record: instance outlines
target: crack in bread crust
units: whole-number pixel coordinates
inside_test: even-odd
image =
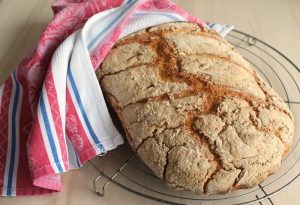
[[[131,69],[137,69],[135,68],[145,65],[150,66],[153,64],[149,63],[148,64],[146,63],[147,64],[143,63],[144,64],[138,63],[140,64],[135,64],[128,67],[126,69],[117,71],[112,73],[102,75],[98,74],[99,77],[98,78],[100,82],[102,81],[104,77],[114,75],[116,75],[122,72],[125,72]],[[99,69],[95,72],[100,73],[99,71],[102,69],[101,68]]]
[[[105,94],[121,121],[131,146],[154,172],[173,188],[189,190],[199,193],[213,194],[224,193],[237,189],[253,187],[277,170],[290,147],[294,130],[293,116],[280,97],[264,83],[257,73],[232,47],[227,41],[216,34],[190,23],[170,23],[145,29],[122,39],[114,47],[114,53],[124,46],[133,45],[144,53],[151,52],[152,61],[145,63],[138,63],[124,67],[116,72],[102,73],[101,68],[107,71],[111,55],[106,58],[98,71],[97,75]],[[254,78],[249,83],[249,90],[243,89],[237,76],[229,76],[236,84],[224,81],[223,76],[216,74],[213,78],[207,74],[207,65],[196,64],[200,67],[194,67],[199,74],[190,72],[182,72],[183,59],[188,62],[192,59],[199,59],[208,61],[213,63],[217,62],[226,69],[236,69],[245,79]],[[122,99],[122,95],[118,95],[115,91],[126,85],[111,82],[119,76],[125,76],[146,65],[150,69],[158,69],[154,76],[156,80],[145,87],[141,86],[146,78],[140,78],[130,74],[132,78],[122,82],[135,85],[134,89],[124,90],[135,97],[148,90],[154,89],[159,86],[169,85],[169,89],[163,89],[159,92],[149,92],[143,97],[138,97],[134,100]],[[138,50],[131,56],[127,56],[128,61],[141,57]],[[186,38],[196,40],[191,44],[181,36],[186,34]],[[191,64],[187,64],[186,71],[191,71]],[[216,64],[212,64],[211,70],[217,69]],[[110,77],[110,81],[104,81],[105,77]],[[178,84],[182,87],[173,87]],[[260,93],[254,96],[253,92]],[[190,56],[194,58],[185,58]]]

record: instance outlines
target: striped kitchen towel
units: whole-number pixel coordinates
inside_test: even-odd
[[[60,173],[66,172],[71,169],[78,168],[89,159],[113,149],[124,142],[122,137],[113,124],[107,109],[101,90],[94,72],[118,39],[140,29],[167,22],[182,21],[196,22],[203,27],[210,27],[199,19],[192,16],[168,0],[101,0],[97,1],[77,0],[58,0],[52,5],[56,15],[44,30],[37,45],[31,54],[24,59],[0,88],[0,188],[3,196],[27,195],[34,195],[48,193],[61,190]],[[219,32],[223,35],[230,30],[228,27]]]

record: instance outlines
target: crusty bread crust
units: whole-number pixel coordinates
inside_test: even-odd
[[[126,132],[127,137],[132,147],[153,171],[158,176],[173,188],[190,190],[196,193],[216,194],[223,193],[242,188],[250,188],[262,182],[268,176],[277,170],[291,145],[294,131],[294,123],[292,114],[280,97],[265,83],[257,73],[228,42],[213,31],[205,30],[194,24],[181,22],[164,24],[139,31],[120,40],[107,56],[101,66],[96,72],[107,100],[117,114]]]

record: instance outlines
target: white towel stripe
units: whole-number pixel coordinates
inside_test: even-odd
[[[184,18],[178,15],[172,13],[164,12],[136,12],[134,16],[131,18],[129,23],[127,27],[123,29],[121,36],[119,37],[123,37],[142,29],[160,24],[165,23],[180,21],[184,21]]]
[[[43,93],[42,95],[44,98],[45,106],[47,113],[50,125],[51,131],[53,136],[53,140],[55,144],[57,154],[60,165],[61,164],[63,171],[66,171],[63,161],[62,156],[62,154],[59,141],[58,142],[58,138],[55,126],[53,119],[52,112],[51,113],[51,108],[50,106],[48,97],[46,93]],[[64,150],[67,151],[67,150],[68,149]],[[52,151],[51,154],[53,154]]]
[[[42,111],[40,107],[39,106],[38,113],[38,117],[40,124],[42,134],[44,143],[48,157],[49,157],[49,160],[52,165],[53,170],[54,168],[55,173],[59,173],[59,171],[57,167],[58,166],[53,165],[53,163],[56,163],[53,156],[50,145],[48,137],[46,130],[45,123],[42,115]]]
[[[15,98],[16,90],[16,86],[15,82],[13,78],[13,74],[11,75],[12,85],[12,92],[10,98],[9,108],[8,115],[8,131],[7,152],[5,168],[5,173],[3,182],[3,186],[2,195],[7,195],[8,178],[9,174],[9,170],[11,158],[11,154],[10,149],[11,151],[12,137],[12,117],[13,103]]]
[[[113,30],[118,23],[122,21],[124,16],[125,16],[129,13],[134,9],[136,5],[141,3],[145,0],[133,0],[133,1],[127,4],[127,3],[123,6],[105,11],[98,14],[92,17],[88,20],[83,28],[84,32],[83,38],[87,43],[88,41],[87,47],[89,51],[91,51],[98,45],[101,40],[105,38],[105,36]],[[91,26],[97,24],[101,25],[101,27],[100,27]]]
[[[53,56],[52,59],[51,63],[52,67],[52,72],[54,83],[56,88],[61,88],[66,86],[66,82],[67,70],[69,63],[76,38],[78,34],[78,30],[77,32],[75,32],[71,35],[58,47]],[[66,115],[65,117],[66,109],[66,89],[56,89],[59,108],[61,115],[63,133],[65,133]]]
[[[16,189],[13,189],[16,187],[17,175],[19,159],[19,152],[20,142],[19,144],[20,138],[20,132],[19,134],[20,128],[19,124],[20,122],[20,118],[22,102],[23,94],[23,90],[22,85],[18,82],[17,82],[19,85],[19,95],[17,107],[15,123],[16,123],[16,128],[15,126],[16,131],[15,156],[14,167],[12,184],[12,188],[13,188],[12,192],[12,196],[15,196],[16,194]]]

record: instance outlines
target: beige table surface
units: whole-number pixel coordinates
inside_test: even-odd
[[[291,59],[296,65],[300,66],[300,0],[202,0],[174,0],[174,1],[193,14],[206,20],[210,21],[228,23],[234,24],[239,29],[255,36],[269,43],[279,50]],[[52,13],[50,7],[52,0],[0,0],[0,83],[4,80],[12,68],[16,66],[21,58],[31,49],[37,40],[43,28],[52,17]],[[43,204],[41,205],[80,204],[145,204],[159,204],[150,200],[142,198],[127,192],[115,186],[111,186],[109,191],[103,198],[99,197],[93,193],[91,181],[97,176],[97,172],[88,162],[82,169],[64,174],[62,178],[63,182],[63,191],[60,193],[46,196],[30,197],[8,198],[0,198],[0,205],[6,205],[19,204],[26,205]],[[289,187],[272,198],[274,204],[284,205],[286,204],[293,205],[300,204],[300,179]],[[262,204],[270,204],[270,202],[266,201]]]

